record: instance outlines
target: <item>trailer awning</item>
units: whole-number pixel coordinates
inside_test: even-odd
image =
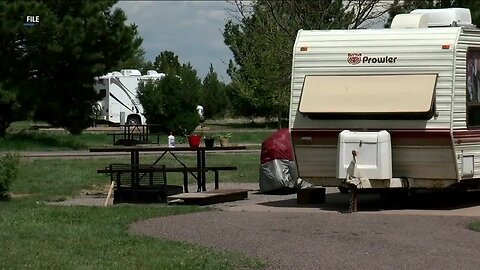
[[[411,74],[407,75],[363,75],[305,76],[302,94],[300,98],[299,111],[313,118],[337,118],[390,119],[394,118],[407,119],[430,119],[434,113],[435,90],[437,74]]]

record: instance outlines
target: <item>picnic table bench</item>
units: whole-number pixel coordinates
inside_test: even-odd
[[[115,182],[120,189],[122,186],[137,187],[145,187],[152,188],[161,185],[167,185],[166,172],[179,172],[183,173],[183,184],[184,192],[188,194],[188,174],[207,172],[211,171],[214,172],[214,183],[215,189],[219,189],[219,171],[237,170],[237,166],[207,166],[203,168],[195,167],[166,167],[162,165],[140,164],[142,165],[122,164],[110,164],[107,168],[97,170],[97,173],[107,173],[111,175],[111,181]],[[203,183],[199,183],[197,175],[193,175],[197,180],[198,191]],[[145,180],[143,178],[147,176]]]

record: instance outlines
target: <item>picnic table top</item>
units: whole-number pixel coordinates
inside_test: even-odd
[[[90,149],[90,152],[137,152],[135,151],[142,152],[167,151],[212,151],[235,150],[242,150],[247,148],[243,144],[238,146],[223,146],[225,147],[217,146],[212,147],[198,146],[199,147],[181,146],[172,147],[164,146],[123,146],[95,148]]]

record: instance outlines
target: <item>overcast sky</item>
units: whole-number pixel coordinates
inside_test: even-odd
[[[220,79],[226,82],[230,80],[226,72],[228,61],[232,58],[232,54],[223,41],[222,33],[226,20],[229,16],[228,9],[232,10],[232,5],[224,1],[217,1],[119,1],[115,7],[119,7],[124,10],[128,18],[128,22],[133,22],[138,25],[139,34],[142,38],[147,60],[153,61],[160,52],[167,50],[172,51],[178,56],[181,63],[190,62],[197,71],[200,78],[204,79],[211,62]]]

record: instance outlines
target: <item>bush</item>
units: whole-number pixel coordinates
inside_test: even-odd
[[[144,109],[144,114],[149,124],[154,124],[158,125],[158,130],[151,129],[155,132],[162,131],[166,133],[172,131],[176,134],[183,135],[183,133],[189,134],[199,125],[199,117],[196,108],[199,101],[199,93],[202,86],[200,81],[196,75],[196,72],[189,66],[184,65],[179,76],[173,75],[167,75],[159,80],[151,80],[139,85],[139,99]]]
[[[469,226],[469,229],[480,232],[480,220],[475,220],[477,221],[472,221],[474,222],[469,223],[468,228]]]
[[[20,158],[18,154],[7,153],[6,155],[0,158],[0,200],[7,200],[10,198],[8,193],[10,185],[16,178],[18,173]]]

